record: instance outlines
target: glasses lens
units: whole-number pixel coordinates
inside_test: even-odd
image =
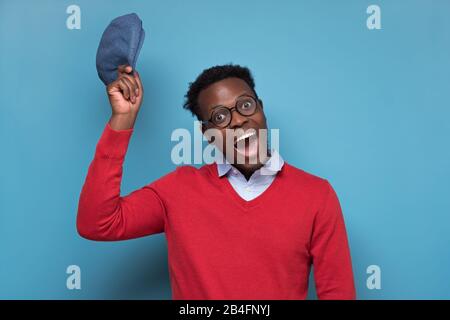
[[[254,98],[245,96],[247,97],[241,97],[237,102],[237,103],[236,107],[240,114],[248,116],[251,115],[256,112],[256,102]]]
[[[222,107],[217,109],[213,112],[211,121],[217,126],[222,127],[223,127],[227,126],[230,120],[231,116],[229,109],[225,107]]]

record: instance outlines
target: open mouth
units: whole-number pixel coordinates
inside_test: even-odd
[[[258,149],[258,136],[255,130],[252,130],[240,136],[235,140],[234,147],[237,152],[242,155],[246,157],[252,157],[256,156]]]

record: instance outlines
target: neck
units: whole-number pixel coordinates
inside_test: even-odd
[[[249,180],[253,173],[262,167],[263,167],[266,162],[270,159],[271,155],[270,149],[266,152],[269,153],[260,161],[256,164],[254,165],[238,164],[234,165],[236,169],[237,169],[243,174],[247,181],[248,180]]]
[[[244,165],[235,165],[235,168],[239,170],[246,179],[248,181],[253,174],[253,173],[259,169],[264,165],[260,163],[258,164],[250,166],[252,167],[247,167]]]

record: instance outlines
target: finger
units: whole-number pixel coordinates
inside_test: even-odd
[[[118,68],[118,73],[119,75],[123,73],[131,73],[133,69],[131,66],[127,65],[119,65]]]
[[[129,79],[124,75],[123,75],[121,79],[125,82],[128,87],[129,91],[129,98],[132,103],[135,103],[135,90],[133,85]]]
[[[136,80],[136,82],[138,86],[138,87],[139,92],[140,94],[143,89],[141,80],[140,75],[137,70],[134,71],[134,76]]]
[[[128,100],[130,96],[129,90],[130,90],[128,86],[124,80],[123,78],[120,78],[118,82],[121,89],[123,93],[124,98]]]
[[[132,67],[129,65],[123,64],[125,65],[119,65],[118,67],[118,71],[121,73],[130,73],[132,71]]]
[[[123,75],[123,77],[127,84],[130,89],[130,98],[131,102],[135,103],[136,101],[136,88],[131,79],[130,78]]]
[[[132,75],[124,74],[125,75],[121,75],[131,82],[132,86],[132,92],[133,92],[135,96],[137,96],[139,95],[139,91],[138,86],[136,79]]]
[[[119,91],[120,91],[119,81],[117,80],[114,81],[108,85],[106,87],[107,92],[109,93],[113,93]]]

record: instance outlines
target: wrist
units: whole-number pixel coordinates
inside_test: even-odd
[[[124,130],[133,129],[134,125],[137,115],[132,113],[126,114],[115,114],[113,113],[110,118],[109,123],[110,127],[114,130]]]

